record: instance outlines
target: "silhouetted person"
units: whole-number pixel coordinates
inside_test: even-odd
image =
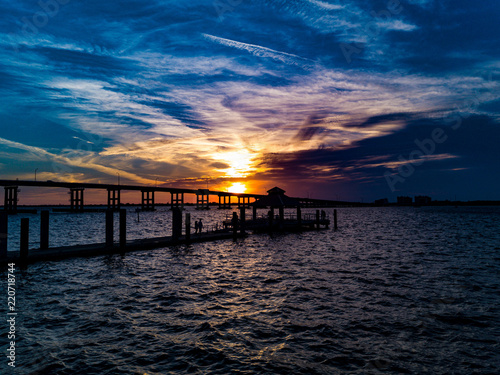
[[[326,212],[323,210],[321,210],[321,216],[322,220],[325,220],[326,218]]]
[[[200,219],[198,223],[199,231],[201,234],[202,232],[203,226],[202,219]]]
[[[197,221],[195,221],[194,227],[195,229],[195,233],[198,233],[199,227],[199,222]]]

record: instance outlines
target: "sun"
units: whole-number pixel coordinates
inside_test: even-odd
[[[233,193],[243,193],[245,192],[247,188],[246,187],[243,183],[237,182],[238,183],[234,183],[228,188],[228,192]]]

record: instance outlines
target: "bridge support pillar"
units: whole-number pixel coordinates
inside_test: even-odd
[[[182,210],[184,207],[184,193],[175,192],[171,192],[171,210],[174,210],[174,208],[178,208]]]
[[[250,197],[248,197],[242,196],[244,197],[238,196],[238,208],[245,208],[250,206]]]
[[[84,188],[70,188],[70,205],[71,211],[75,211],[82,212],[84,209]]]
[[[116,210],[120,209],[121,204],[120,199],[120,189],[118,188],[108,188],[108,199],[107,206],[108,204],[108,209]]]
[[[141,207],[143,211],[154,211],[155,209],[155,202],[154,195],[155,191],[153,190],[141,190],[142,198],[141,203]]]
[[[197,193],[196,194],[197,198],[196,209],[201,210],[206,210],[210,209],[209,204],[209,190],[203,189],[199,189]]]
[[[7,213],[11,214],[15,214],[17,213],[18,191],[19,193],[18,186],[4,186],[5,192],[4,209]]]
[[[230,199],[231,201],[231,196],[229,195],[219,195],[219,209],[229,209],[231,208],[231,204]]]

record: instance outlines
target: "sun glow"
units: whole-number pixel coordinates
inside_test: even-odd
[[[246,187],[243,183],[237,182],[238,183],[234,183],[228,188],[228,192],[233,193],[243,193],[245,192],[247,188]]]

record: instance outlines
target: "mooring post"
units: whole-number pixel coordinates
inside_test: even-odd
[[[49,211],[47,210],[42,210],[41,212],[40,233],[40,249],[48,249],[49,247]]]
[[[186,213],[185,216],[185,235],[186,243],[189,243],[190,241],[190,229],[191,231],[190,222],[190,213]]]
[[[268,213],[269,229],[271,231],[272,231],[274,218],[274,211],[273,207],[271,207]]]
[[[257,220],[257,208],[254,204],[252,212],[252,220],[255,221]]]
[[[172,210],[172,238],[174,241],[178,241],[178,240],[182,234],[182,213],[180,208],[175,206]]]
[[[7,257],[7,251],[8,229],[8,213],[5,211],[1,211],[0,214],[0,259],[6,259]]]
[[[334,209],[334,230],[337,230],[338,229],[337,220],[337,211],[338,210]]]
[[[22,218],[21,220],[20,237],[20,259],[25,261],[28,257],[29,247],[29,218]]]
[[[233,234],[233,240],[235,240],[237,239],[238,225],[238,214],[235,212],[233,212],[232,220]]]
[[[127,219],[127,213],[126,209],[120,209],[119,218],[119,243],[120,249],[125,249],[126,247],[126,239],[127,227],[126,229],[127,223],[126,225]]]
[[[114,217],[113,210],[114,209],[110,208],[106,210],[106,222],[105,220],[106,226],[105,234],[106,238],[106,247],[113,247],[114,241],[113,235],[114,231],[114,225],[113,227],[114,221]]]
[[[245,206],[244,206],[240,208],[240,232],[243,236],[245,233],[245,223],[246,219],[245,210]]]
[[[316,210],[316,228],[319,229],[320,227],[320,210]]]

